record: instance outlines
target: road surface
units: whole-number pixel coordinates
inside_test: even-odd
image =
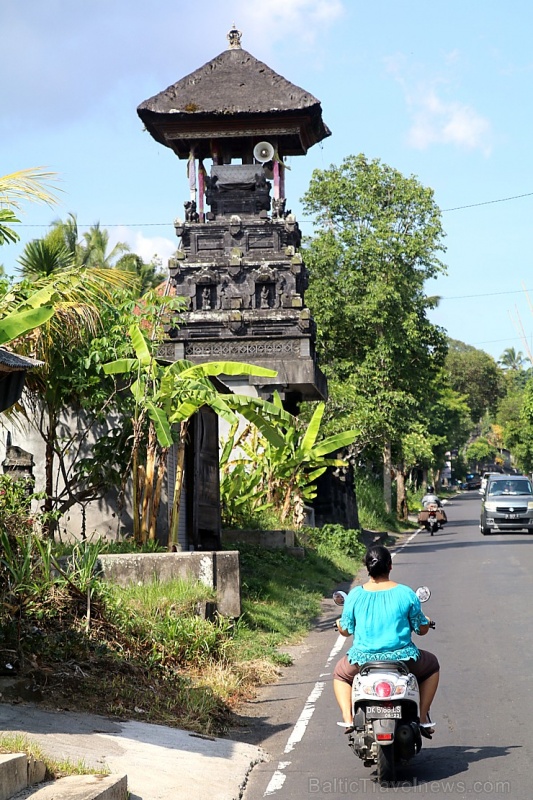
[[[253,769],[242,800],[295,800],[385,795],[408,797],[433,796],[529,799],[533,796],[531,755],[533,732],[533,635],[531,631],[533,596],[533,536],[524,532],[482,536],[479,530],[479,493],[467,492],[447,505],[448,525],[433,537],[422,531],[406,541],[394,556],[392,579],[412,586],[429,585],[433,594],[425,608],[438,627],[416,642],[437,654],[441,663],[441,683],[431,714],[438,727],[432,741],[425,741],[421,753],[400,772],[395,786],[379,787],[373,772],[351,753],[336,722],[340,717],[332,694],[331,669],[348,644],[331,629],[337,610],[331,601],[324,604],[324,616],[278,684],[263,691],[250,710],[240,737],[262,744],[271,759]]]

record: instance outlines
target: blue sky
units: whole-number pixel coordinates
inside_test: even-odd
[[[345,156],[360,152],[379,159],[433,188],[447,234],[447,274],[428,284],[426,291],[443,297],[432,318],[453,336],[499,357],[507,346],[525,351],[519,330],[521,324],[531,346],[533,317],[524,288],[533,290],[532,256],[529,238],[533,208],[533,160],[531,156],[533,53],[531,46],[533,7],[529,0],[446,0],[373,0],[269,0],[268,4],[243,0],[204,0],[203,4],[170,0],[0,0],[0,44],[4,68],[0,91],[0,174],[40,164],[59,174],[60,204],[54,209],[26,204],[20,228],[22,244],[44,233],[51,220],[75,212],[81,227],[99,222],[109,229],[114,241],[125,240],[146,259],[157,253],[165,261],[176,246],[172,221],[181,215],[188,192],[184,163],[144,132],[136,111],[137,105],[200,66],[227,47],[226,34],[234,21],[243,34],[242,46],[291,81],[318,97],[333,135],[302,158],[292,158],[287,180],[288,206],[296,212],[304,232],[311,232],[310,221],[303,219],[299,202],[314,169],[340,163]],[[0,260],[13,272],[21,246],[2,247]]]

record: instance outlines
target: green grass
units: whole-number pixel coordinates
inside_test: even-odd
[[[41,586],[36,581],[11,587],[5,601],[16,602],[17,618],[6,616],[0,628],[0,647],[16,651],[20,664],[38,663],[43,677],[43,706],[74,711],[85,711],[181,727],[208,734],[221,734],[230,723],[232,711],[261,684],[275,680],[278,668],[292,661],[284,648],[303,639],[320,612],[321,602],[340,583],[351,580],[360,567],[362,550],[356,532],[329,525],[323,531],[303,532],[301,543],[306,546],[303,559],[283,550],[268,550],[252,546],[240,545],[242,615],[237,621],[225,618],[205,619],[201,609],[216,598],[213,591],[197,582],[177,581],[122,588],[91,578],[92,595],[90,625],[87,620],[87,595],[61,575]],[[80,571],[78,577],[85,587],[86,575]]]
[[[67,759],[58,760],[51,758],[45,754],[40,745],[23,734],[2,734],[0,738],[0,752],[5,754],[24,753],[30,759],[43,762],[46,769],[45,780],[56,779],[67,776],[88,774],[109,775],[110,771],[106,768],[95,768],[89,767],[81,760],[74,762]]]
[[[360,559],[349,556],[334,548],[306,549],[304,558],[299,558],[281,550],[267,550],[249,545],[238,545],[240,553],[243,613],[235,634],[232,649],[238,659],[247,660],[266,658],[275,663],[286,663],[290,660],[282,651],[283,645],[299,641],[309,630],[320,611],[321,600],[330,594],[334,587],[344,581],[351,581],[360,567]]]

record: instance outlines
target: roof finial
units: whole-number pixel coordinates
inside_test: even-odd
[[[234,22],[232,28],[228,33],[227,36],[229,43],[229,49],[241,49],[241,42],[242,32],[237,29]]]

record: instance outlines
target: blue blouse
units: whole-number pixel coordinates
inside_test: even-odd
[[[368,661],[419,659],[419,650],[411,639],[412,631],[418,633],[421,625],[428,624],[429,620],[422,612],[420,602],[414,591],[405,585],[399,584],[387,590],[369,591],[360,586],[351,590],[345,601],[340,623],[343,630],[353,635],[353,642],[347,654],[348,660],[351,664],[361,664]]]

